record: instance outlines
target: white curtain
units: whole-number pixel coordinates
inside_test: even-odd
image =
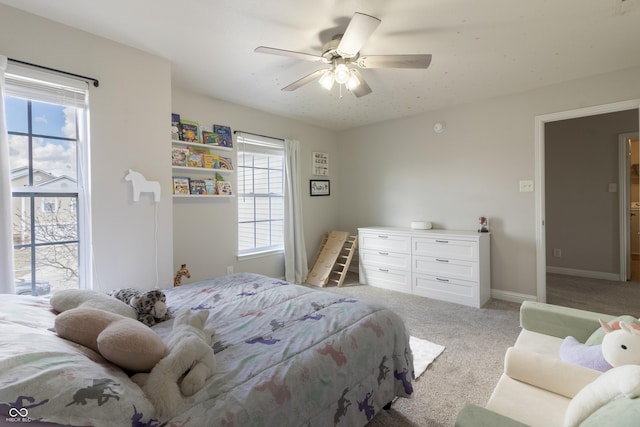
[[[300,178],[301,174],[300,155],[300,145],[299,141],[285,139],[285,219],[284,238],[285,260],[285,279],[290,282],[297,283],[303,283],[306,279],[308,273],[308,269],[302,214],[302,195]]]
[[[9,159],[9,152],[4,99],[5,95],[5,74],[7,66],[7,56],[0,56],[0,211],[0,293],[15,293],[13,251],[12,212],[11,177]]]

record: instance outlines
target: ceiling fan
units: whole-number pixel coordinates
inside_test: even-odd
[[[358,98],[373,92],[358,69],[350,66],[354,65],[361,69],[372,68],[399,68],[426,69],[431,63],[431,54],[372,55],[360,56],[360,50],[381,22],[378,18],[361,13],[355,13],[343,34],[338,34],[325,44],[320,55],[316,55],[270,47],[260,46],[256,48],[254,52],[292,57],[298,59],[317,62],[321,61],[330,66],[328,68],[317,70],[286,86],[282,90],[293,91],[316,79],[325,89],[330,90],[336,81],[342,88],[342,84]]]

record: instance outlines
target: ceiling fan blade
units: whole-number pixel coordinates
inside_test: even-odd
[[[346,29],[336,50],[339,55],[346,58],[354,57],[360,50],[365,43],[381,22],[378,18],[360,13],[355,13]]]
[[[372,90],[366,82],[363,77],[361,73],[356,69],[352,69],[351,72],[355,74],[358,79],[360,84],[350,91],[358,98],[366,95],[372,92]]]
[[[313,72],[281,89],[284,91],[292,91],[297,89],[303,86],[312,81],[320,78],[327,70],[326,69],[322,69]]]
[[[309,54],[306,53],[293,51],[274,48],[262,46],[258,46],[254,51],[260,53],[271,54],[275,55],[292,57],[298,59],[309,61],[319,61],[323,58],[321,56]]]
[[[428,68],[431,62],[432,55],[428,54],[420,54],[416,55],[380,55],[366,56],[360,57],[355,64],[362,68],[411,68],[424,69]]]

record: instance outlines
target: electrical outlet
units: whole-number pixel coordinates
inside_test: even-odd
[[[556,257],[560,257],[562,256],[562,252],[560,248],[554,248],[553,251],[553,256]]]
[[[523,180],[519,181],[519,191],[522,192],[533,192],[534,190],[534,182],[531,180]]]
[[[228,275],[229,275],[234,273],[234,267],[232,266],[227,266],[227,269],[226,270]]]

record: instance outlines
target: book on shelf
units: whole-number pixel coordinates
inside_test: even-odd
[[[190,190],[191,194],[196,195],[203,195],[207,194],[205,183],[206,182],[202,179],[190,179]]]
[[[234,194],[232,192],[231,183],[227,181],[216,181],[216,193],[219,195],[230,195]]]
[[[172,140],[182,140],[181,126],[180,121],[180,115],[176,113],[172,113],[171,116],[171,136]]]
[[[190,179],[187,177],[183,177],[173,176],[173,194],[180,195],[186,195],[190,194]]]
[[[219,157],[217,154],[209,153],[205,153],[203,157],[203,167],[206,168],[215,169],[219,168]]]
[[[222,169],[233,170],[232,159],[228,157],[225,157],[219,156],[219,169]]]
[[[206,194],[213,195],[217,194],[216,193],[216,180],[209,178],[205,179],[204,179]]]
[[[221,125],[215,125],[215,123],[213,127],[213,131],[217,136],[217,146],[227,147],[231,148],[233,145],[232,140],[232,136],[230,127]]]
[[[211,131],[203,130],[202,133],[202,143],[212,145],[217,145],[217,138],[218,138],[217,134]]]
[[[188,158],[190,153],[188,148],[180,147],[172,147],[172,166],[186,166]]]
[[[190,167],[194,167],[199,168],[203,167],[203,160],[204,154],[200,152],[195,152],[191,149],[189,155],[187,162],[187,166]]]
[[[182,140],[186,142],[190,142],[197,143],[199,142],[198,123],[193,121],[181,120],[182,136]]]

